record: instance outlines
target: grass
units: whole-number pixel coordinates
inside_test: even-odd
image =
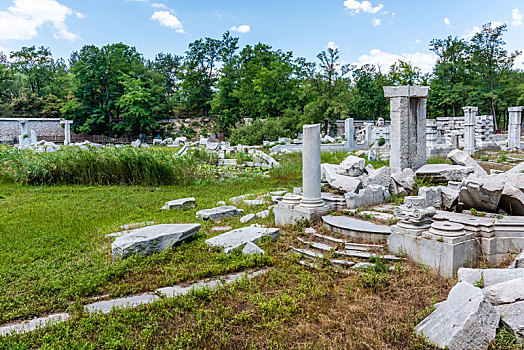
[[[271,259],[257,261],[241,256],[229,256],[219,253],[209,252],[203,241],[206,236],[214,234],[210,230],[212,223],[204,222],[201,232],[194,241],[174,250],[144,258],[135,258],[113,263],[111,259],[110,239],[104,237],[107,233],[118,231],[118,225],[137,222],[152,221],[161,223],[184,222],[195,222],[195,211],[216,206],[217,202],[241,194],[266,192],[282,185],[269,179],[260,179],[256,181],[236,181],[203,185],[162,187],[114,186],[45,186],[41,187],[3,184],[0,188],[0,324],[12,320],[30,318],[45,313],[65,310],[78,300],[86,300],[94,295],[108,294],[118,296],[150,289],[159,286],[194,280],[213,275],[218,275],[255,266],[271,265]],[[165,201],[192,196],[197,197],[197,209],[169,212],[159,210]],[[235,227],[240,225],[239,218],[227,221]]]

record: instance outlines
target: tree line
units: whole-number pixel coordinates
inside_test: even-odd
[[[291,135],[305,123],[321,123],[324,130],[329,130],[337,119],[353,118],[374,120],[389,115],[389,103],[383,96],[383,85],[431,85],[428,107],[428,117],[462,115],[461,106],[477,105],[481,113],[493,115],[499,127],[507,122],[507,107],[524,103],[524,71],[514,68],[515,59],[521,52],[507,52],[503,38],[507,25],[495,27],[488,23],[468,41],[454,37],[431,40],[429,47],[438,57],[432,72],[424,74],[409,62],[400,60],[384,71],[377,65],[341,65],[338,48],[329,48],[317,55],[317,62],[312,62],[262,43],[239,47],[238,39],[227,32],[219,39],[205,38],[191,42],[184,54],[160,53],[153,59],[146,59],[133,47],[120,43],[99,47],[87,45],[72,53],[68,61],[54,58],[50,50],[44,47],[24,47],[7,55],[0,53],[0,113],[6,117],[57,117],[73,119],[73,131],[114,136],[158,133],[160,120],[178,118],[213,117],[217,123],[217,131],[247,143],[258,143],[262,140]],[[242,118],[252,118],[252,125],[243,125]]]

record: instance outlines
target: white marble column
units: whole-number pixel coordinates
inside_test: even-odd
[[[303,197],[300,203],[300,207],[307,208],[312,208],[323,207],[324,205],[321,195],[321,147],[320,124],[316,124],[312,125],[303,125],[303,171]]]
[[[27,120],[21,120],[19,121],[21,128],[21,134],[19,138],[19,147],[20,149],[24,149],[28,148],[30,141]]]
[[[521,137],[522,117],[522,113],[523,107],[508,107],[509,116],[508,137],[508,149],[511,150],[517,150],[517,151],[521,149],[521,143],[520,139]]]
[[[346,139],[348,143],[349,150],[353,150],[355,147],[354,127],[354,119],[352,118],[348,118],[346,119],[345,120],[345,133]]]
[[[63,120],[59,123],[64,125],[64,145],[66,146],[70,144],[71,143],[70,130],[70,125],[74,122],[71,120]]]
[[[472,155],[475,151],[476,144],[475,135],[476,118],[478,111],[478,107],[469,106],[463,107],[464,115],[464,150],[468,155]]]
[[[410,168],[416,170],[426,164],[426,104],[429,91],[429,87],[425,86],[383,86],[385,97],[390,99],[391,137],[390,165],[393,172],[401,171],[406,168]]]

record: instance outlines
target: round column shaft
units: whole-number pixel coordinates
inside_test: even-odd
[[[316,124],[314,125],[304,125],[303,128],[303,181],[303,197],[300,203],[301,207],[309,208],[322,207],[324,204],[321,195],[321,160],[320,155],[321,149],[320,124]]]

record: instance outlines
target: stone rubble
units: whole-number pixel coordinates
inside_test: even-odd
[[[194,197],[189,197],[191,198],[184,198],[166,202],[164,207],[162,207],[162,210],[177,210],[185,208],[194,208],[196,205],[196,201]]]
[[[256,243],[264,237],[271,237],[271,239],[276,240],[280,234],[280,230],[276,228],[265,228],[253,226],[249,226],[233,230],[208,239],[204,242],[210,246],[223,248],[225,253],[228,253],[235,249],[242,247],[249,242]]]
[[[235,206],[222,206],[214,208],[207,209],[196,212],[196,217],[200,219],[207,220],[212,220],[212,221],[230,217],[239,216],[243,214],[244,210],[236,208]]]

